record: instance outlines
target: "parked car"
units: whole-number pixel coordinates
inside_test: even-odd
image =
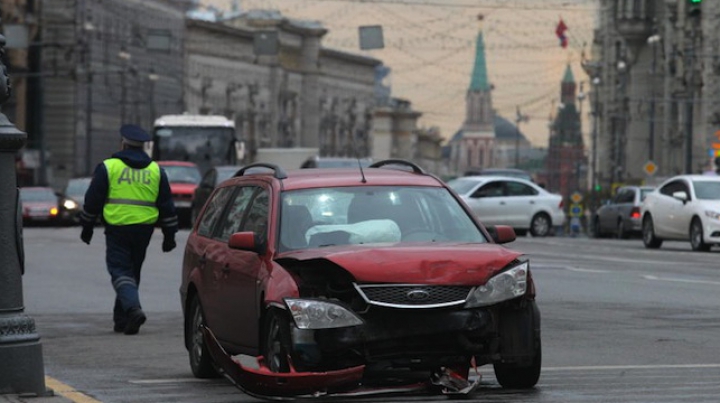
[[[599,238],[611,233],[620,239],[625,239],[630,235],[641,234],[642,230],[641,209],[641,205],[647,194],[653,191],[654,187],[648,186],[625,186],[618,189],[616,195],[597,210],[593,216],[592,226],[594,237]]]
[[[191,223],[195,223],[197,217],[212,192],[219,184],[233,176],[238,170],[242,168],[241,166],[227,165],[229,166],[217,166],[210,169],[203,175],[200,182],[194,192],[191,214]]]
[[[527,180],[503,176],[466,176],[449,181],[448,186],[458,193],[482,222],[487,225],[508,225],[513,227],[516,233],[523,235],[529,230],[533,236],[542,237],[552,234],[553,227],[564,225],[565,218],[562,196],[550,193],[536,184]]]
[[[60,197],[60,216],[62,221],[69,224],[75,224],[79,223],[79,214],[83,211],[85,193],[89,187],[92,177],[81,177],[70,179]]]
[[[195,163],[183,161],[159,161],[158,163],[166,172],[170,186],[172,195],[179,221],[180,227],[190,227],[193,222],[191,218],[194,193],[201,180],[201,175],[199,169]]]
[[[465,393],[477,384],[467,381],[469,367],[493,364],[497,381],[506,388],[532,388],[538,380],[541,368],[540,314],[535,301],[535,289],[528,260],[522,254],[500,245],[515,240],[514,230],[506,226],[484,227],[462,200],[441,181],[410,162],[403,162],[413,170],[386,169],[388,161],[377,162],[365,169],[285,170],[273,165],[262,173],[251,173],[259,164],[246,166],[214,190],[189,235],[185,250],[180,291],[185,327],[185,342],[193,375],[200,378],[216,376],[217,367],[250,395],[276,398],[352,391],[359,387],[394,387],[428,381],[447,391]]]
[[[505,176],[522,179],[533,182],[532,176],[526,171],[520,169],[510,168],[469,168],[464,172],[464,176]]]
[[[315,156],[307,159],[300,167],[304,169],[309,168],[357,168],[359,163],[362,167],[367,167],[372,163],[372,159],[368,158],[331,157],[321,157]]]
[[[19,192],[20,204],[22,214],[23,224],[59,224],[59,210],[58,197],[51,187],[22,187]]]
[[[642,205],[641,211],[642,217],[642,232],[644,245],[648,248],[659,248],[665,240],[689,240],[693,251],[708,251],[712,245],[720,244],[720,177],[703,175],[680,175],[671,178],[662,183],[656,190],[648,194]]]

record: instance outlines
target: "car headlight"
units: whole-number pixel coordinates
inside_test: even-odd
[[[296,326],[300,329],[324,329],[346,327],[354,326],[363,324],[363,320],[356,315],[351,311],[340,305],[330,302],[318,300],[302,299],[294,299],[286,298],[285,302],[295,322]]]
[[[720,212],[718,212],[710,210],[706,210],[705,213],[706,216],[713,219],[720,220]]]
[[[68,210],[72,210],[77,208],[78,206],[78,204],[74,201],[70,199],[66,199],[63,203],[63,207]]]
[[[521,296],[525,294],[527,290],[527,275],[529,268],[529,262],[524,262],[510,269],[500,273],[491,278],[486,284],[476,287],[472,291],[466,303],[465,307],[470,308],[486,306],[494,304]]]

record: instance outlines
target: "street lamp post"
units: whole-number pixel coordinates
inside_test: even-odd
[[[592,149],[591,154],[591,185],[594,192],[597,188],[597,144],[599,120],[600,116],[599,115],[599,87],[601,84],[601,79],[597,77],[592,78],[593,92],[593,126],[591,140]]]
[[[515,168],[519,168],[520,162],[520,140],[521,134],[519,126],[521,122],[526,122],[530,119],[528,116],[521,113],[519,104],[516,108],[516,126],[515,149]]]
[[[650,86],[651,92],[649,110],[649,124],[648,153],[649,162],[654,160],[655,136],[655,95],[656,75],[657,55],[657,51],[661,37],[655,34],[647,38],[647,43],[653,48],[653,55],[651,69],[651,73],[652,81]]]
[[[18,150],[24,146],[27,139],[26,134],[20,131],[0,111],[0,394],[26,394],[45,395],[44,367],[42,355],[42,349],[33,319],[24,313],[22,286],[22,277],[24,270],[24,255],[22,233],[22,224],[19,206],[19,192],[17,186],[17,173],[15,167],[15,156]],[[4,104],[10,97],[9,77],[3,64],[5,40],[4,36],[0,35],[0,104]]]

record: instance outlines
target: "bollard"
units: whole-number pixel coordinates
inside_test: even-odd
[[[13,125],[0,110],[0,394],[31,394],[42,396],[47,394],[45,383],[42,349],[33,319],[24,313],[22,287],[22,276],[24,268],[24,256],[22,234],[22,219],[20,214],[15,159],[16,152],[25,145],[27,135]],[[10,96],[10,86],[6,68],[2,61],[4,55],[5,37],[0,34],[0,105],[4,104]]]

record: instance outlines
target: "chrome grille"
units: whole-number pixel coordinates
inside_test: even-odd
[[[472,287],[464,286],[447,286],[427,285],[405,284],[381,285],[361,285],[355,284],[355,287],[367,303],[380,306],[400,308],[433,308],[450,306],[464,304],[467,299]]]

